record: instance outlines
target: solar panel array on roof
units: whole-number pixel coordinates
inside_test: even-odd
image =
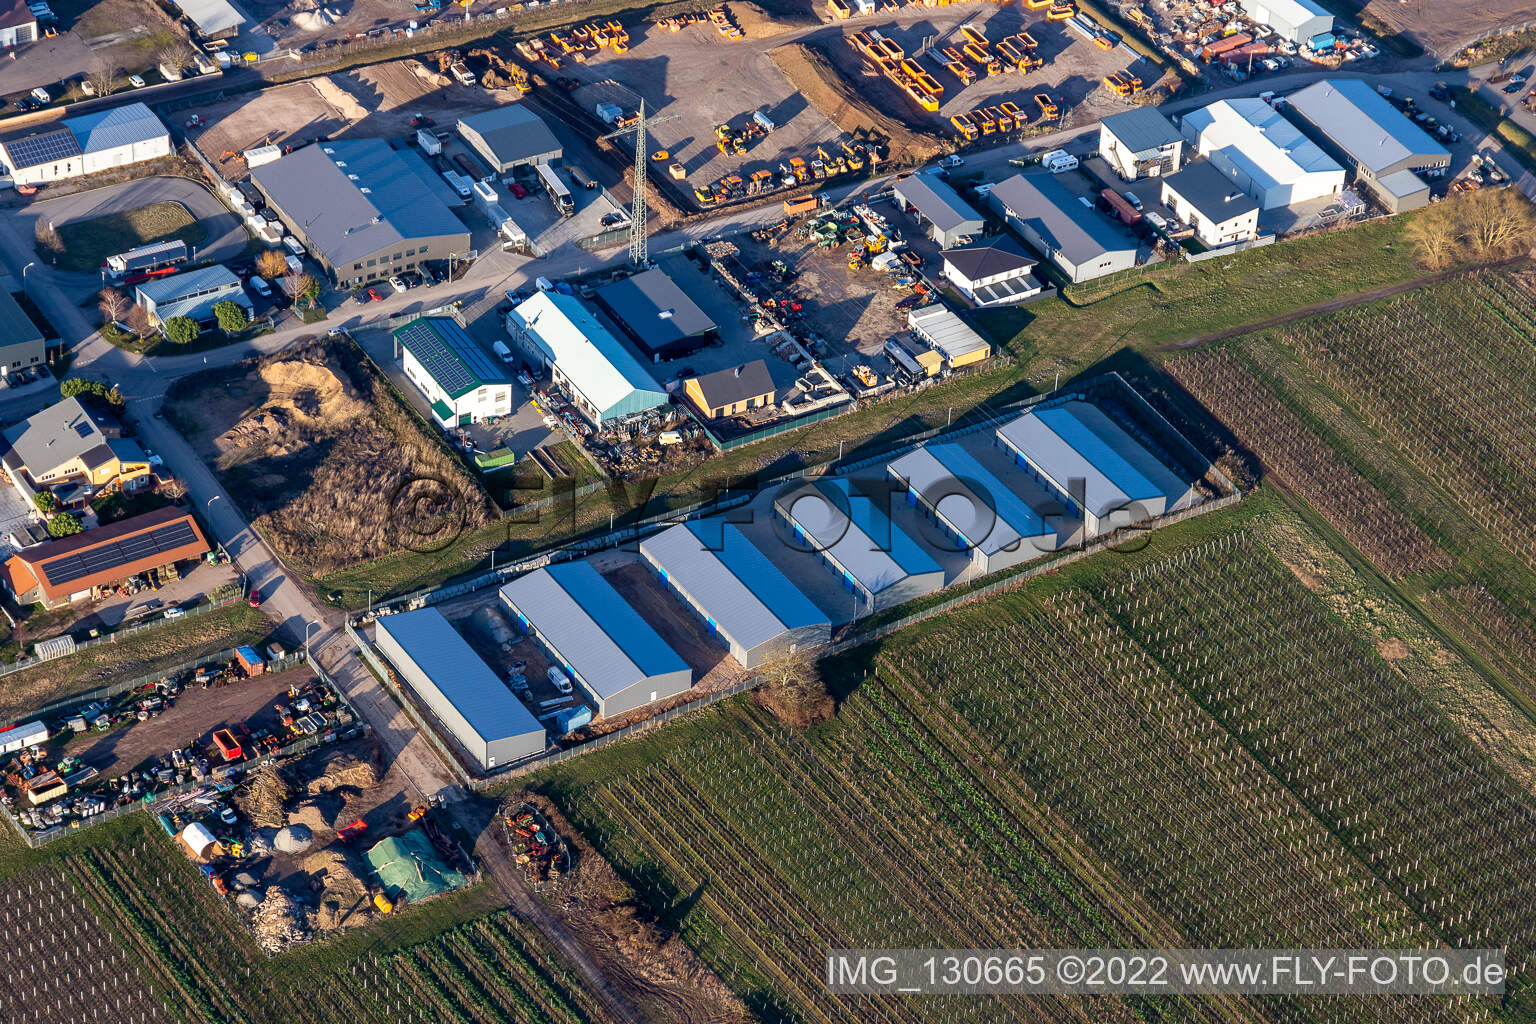
[[[397,340],[423,367],[450,397],[457,399],[479,386],[510,383],[506,371],[497,363],[473,340],[455,320],[445,317],[429,317],[416,320],[394,331]]]
[[[8,140],[4,144],[14,170],[39,166],[48,163],[67,159],[81,155],[82,151],[76,136],[66,127],[47,132]]]
[[[120,540],[70,553],[41,563],[39,567],[50,584],[60,585],[110,570],[116,566],[129,564],[138,560],[170,551],[195,541],[196,537],[189,522],[181,520],[147,532],[126,537]]]
[[[409,346],[431,376],[449,393],[455,393],[473,386],[474,380],[462,363],[446,347],[441,345],[430,325],[423,321],[417,321],[401,329],[399,333],[402,344]]]

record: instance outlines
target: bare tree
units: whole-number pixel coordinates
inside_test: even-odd
[[[1479,191],[1456,205],[1463,235],[1469,248],[1480,257],[1486,259],[1506,258],[1530,249],[1536,236],[1536,209],[1515,189],[1502,189],[1495,191]]]
[[[1462,241],[1456,222],[1454,203],[1445,202],[1431,209],[1423,211],[1410,224],[1405,235],[1417,248],[1421,262],[1428,270],[1440,270],[1454,263],[1462,249]]]
[[[96,96],[106,96],[115,91],[118,81],[118,73],[116,68],[103,61],[98,61],[93,68],[87,75],[85,80],[90,83]]]
[[[188,492],[187,485],[178,478],[172,477],[161,480],[157,487],[158,493],[174,501],[185,497]]]
[[[156,329],[151,322],[148,314],[141,305],[134,304],[130,308],[125,322],[131,332],[141,339],[145,338],[154,333]]]
[[[803,654],[793,654],[786,651],[771,656],[760,666],[758,679],[764,684],[754,691],[753,698],[756,703],[771,713],[780,724],[790,728],[803,728],[824,721],[835,712],[835,701],[828,692],[814,660]]]
[[[156,63],[179,72],[190,66],[192,60],[191,51],[186,44],[178,40],[167,44],[156,50],[154,56]]]
[[[102,314],[105,323],[111,323],[123,321],[132,307],[132,302],[125,293],[118,289],[108,287],[101,290],[98,297],[98,308]]]

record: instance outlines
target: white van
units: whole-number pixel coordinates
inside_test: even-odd
[[[498,340],[493,342],[493,350],[496,356],[504,363],[510,364],[513,360],[513,354],[510,349],[504,342]]]
[[[561,668],[552,665],[547,668],[547,677],[556,690],[563,695],[570,695],[573,691],[571,680]]]

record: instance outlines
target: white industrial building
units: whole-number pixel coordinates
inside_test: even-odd
[[[1239,98],[1218,101],[1182,116],[1182,131],[1196,155],[1203,156],[1267,210],[1335,195],[1344,188],[1346,174],[1342,167],[1269,104],[1257,98]]]
[[[575,296],[542,291],[510,310],[504,319],[507,333],[538,366],[549,371],[556,386],[566,393],[574,405],[598,428],[611,421],[666,405],[670,397],[643,366],[595,317]]]
[[[1012,456],[1017,465],[1062,502],[1069,515],[1083,519],[1085,540],[1186,507],[1199,499],[1192,483],[1181,478],[1096,406],[1079,398],[1041,409],[1033,409],[995,431],[1000,445]]]
[[[1025,562],[1058,548],[1058,531],[959,443],[945,442],[919,447],[888,464],[888,472],[905,490],[905,501],[923,510],[938,525],[957,550],[969,551],[977,572],[985,574]]]
[[[982,307],[1002,306],[1023,301],[1041,293],[1043,287],[1033,273],[1037,263],[1012,236],[1002,235],[991,239],[985,239],[963,246],[947,249],[942,252],[944,276],[971,302]]]
[[[423,317],[395,329],[393,335],[399,349],[404,373],[424,396],[438,425],[446,429],[509,414],[513,411],[513,382],[505,366],[493,358],[473,340],[455,319],[448,317]]]
[[[804,483],[780,496],[774,502],[774,515],[789,530],[795,549],[812,552],[841,579],[854,598],[856,612],[877,611],[935,591],[944,585],[943,569],[922,546],[893,523],[887,511],[868,496],[854,490],[847,478],[833,477]]]
[[[1242,0],[1242,7],[1246,15],[1256,23],[1267,25],[1283,38],[1298,44],[1305,42],[1318,34],[1331,32],[1334,22],[1333,15],[1313,0]]]
[[[1172,123],[1154,107],[1142,106],[1106,116],[1100,123],[1099,153],[1122,178],[1128,181],[1174,173],[1180,169],[1183,156],[1184,139]]]
[[[984,360],[990,356],[990,344],[954,312],[940,302],[908,312],[908,326],[913,334],[943,356],[946,367],[958,368]]]
[[[491,769],[539,755],[546,747],[546,730],[436,608],[429,607],[380,617],[376,624],[375,645],[407,685],[483,769]]]
[[[1258,233],[1259,203],[1207,161],[1196,161],[1177,173],[1162,180],[1161,201],[1181,220],[1193,226],[1197,236],[1207,247],[1215,248],[1256,238]]]
[[[47,125],[28,129],[0,139],[0,158],[15,184],[45,184],[169,156],[173,150],[170,133],[144,103],[133,103],[71,118]]]
[[[710,634],[722,642],[739,664],[754,669],[777,653],[792,653],[830,642],[830,619],[735,526],[721,519],[702,519],[679,524],[641,541],[639,552],[663,583],[703,620]]]
[[[985,224],[982,216],[958,195],[952,187],[933,172],[920,172],[900,178],[892,184],[892,191],[899,202],[922,222],[927,224],[933,240],[946,247],[958,245],[982,233]]]
[[[537,640],[558,666],[586,693],[599,715],[612,716],[682,693],[692,685],[692,669],[587,560],[548,565],[520,576],[502,587],[499,596],[524,631]]]

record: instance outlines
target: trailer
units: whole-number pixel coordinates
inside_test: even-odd
[[[177,266],[189,259],[189,249],[185,241],[177,240],[168,240],[138,247],[106,258],[107,267],[115,275],[123,275]]]
[[[541,183],[561,216],[568,217],[575,214],[575,204],[571,193],[549,164],[538,164],[537,173]]]
[[[0,730],[0,754],[8,754],[46,742],[50,734],[45,724],[40,721],[34,721],[29,723],[9,726]]]

